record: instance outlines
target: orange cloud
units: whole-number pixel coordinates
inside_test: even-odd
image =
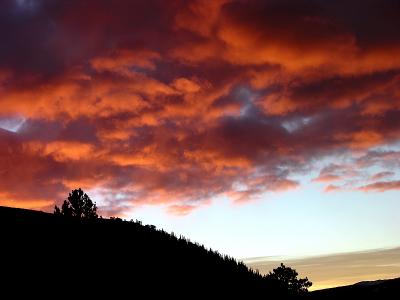
[[[91,60],[91,64],[94,69],[99,72],[106,71],[114,72],[119,73],[129,73],[129,68],[135,67],[139,67],[147,69],[155,69],[155,65],[154,60],[160,59],[160,55],[155,52],[147,50],[140,50],[134,51],[127,49],[121,49],[107,56],[98,57]]]
[[[351,133],[340,133],[335,136],[336,139],[348,143],[348,146],[352,148],[367,148],[367,149],[373,146],[376,146],[380,144],[384,141],[384,137],[378,132],[370,130],[364,130],[360,131]]]
[[[0,206],[14,207],[18,208],[35,209],[45,209],[52,205],[54,203],[53,200],[47,199],[20,199],[16,197],[11,193],[7,192],[0,192]]]
[[[186,214],[211,199],[226,195],[234,201],[245,202],[271,192],[279,192],[298,187],[301,183],[291,179],[316,169],[319,161],[340,157],[347,165],[329,165],[313,181],[338,183],[325,187],[328,192],[351,186],[361,186],[360,190],[386,190],[395,188],[395,182],[379,182],[396,166],[399,155],[396,151],[380,151],[379,147],[394,146],[400,137],[400,59],[399,18],[394,7],[368,2],[361,12],[354,1],[327,4],[323,1],[189,1],[120,1],[116,3],[88,0],[84,3],[60,0],[56,8],[43,3],[32,15],[16,14],[10,1],[0,4],[2,46],[0,52],[0,193],[8,193],[6,198],[29,207],[28,201],[54,202],[76,185],[105,192],[103,209],[110,213],[145,204],[170,205],[170,213]],[[4,126],[18,118],[25,121],[18,127]],[[369,167],[379,167],[381,174],[374,174],[372,183]]]
[[[374,183],[359,187],[359,190],[366,192],[372,191],[379,192],[383,192],[391,190],[399,190],[400,188],[400,181],[377,181],[379,182],[374,182]]]
[[[222,8],[223,4],[228,2],[231,0],[218,0],[214,1],[200,0],[196,0],[189,3],[189,4],[178,11],[175,17],[175,28],[178,29],[190,30],[203,36],[209,36],[212,32],[213,28],[216,24],[218,20],[221,8]]]
[[[324,189],[325,192],[333,192],[340,191],[342,188],[338,186],[330,184],[331,185],[326,186]]]
[[[93,145],[84,143],[74,142],[57,141],[52,143],[42,144],[33,142],[24,145],[28,151],[34,151],[39,155],[52,156],[56,162],[61,162],[73,160],[92,159],[94,158],[94,149]]]
[[[395,173],[390,171],[383,171],[385,172],[381,172],[374,174],[371,178],[371,180],[380,180],[384,178],[391,177],[395,175]]]
[[[192,205],[172,205],[167,208],[168,213],[179,216],[183,216],[187,215],[193,211],[196,207]]]
[[[340,180],[341,178],[340,176],[332,174],[324,174],[326,175],[321,175],[313,179],[312,181],[317,182],[328,182]]]
[[[173,86],[179,91],[183,93],[195,93],[199,91],[200,91],[201,87],[195,82],[191,80],[184,78],[178,78],[173,82]]]

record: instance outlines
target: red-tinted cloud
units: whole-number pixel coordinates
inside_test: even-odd
[[[359,188],[360,190],[368,192],[369,191],[373,191],[382,192],[390,190],[399,190],[400,188],[400,181],[396,180],[398,181],[381,181],[375,182],[371,184],[366,185]]]
[[[341,187],[335,185],[329,184],[331,185],[326,186],[324,190],[326,192],[333,192],[340,191],[341,189]]]
[[[174,215],[180,216],[184,216],[192,212],[196,207],[192,205],[172,205],[168,207],[168,212]]]
[[[394,145],[400,138],[400,25],[399,6],[395,0],[382,5],[376,1],[366,1],[361,9],[354,1],[328,3],[322,0],[304,1],[159,1],[94,1],[41,0],[21,1],[7,0],[0,3],[0,126],[5,129],[0,131],[0,204],[49,209],[71,189],[79,186],[102,193],[103,210],[110,214],[123,212],[133,206],[145,204],[165,205],[170,213],[185,214],[219,196],[227,196],[238,202],[247,201],[269,192],[277,192],[299,187],[298,177],[318,168],[321,158],[347,157],[347,162],[325,166],[313,181],[334,183],[326,191],[353,186],[382,190],[366,183],[373,174],[368,168],[379,167],[383,175],[372,177],[377,181],[388,175],[398,154],[395,150],[380,151],[378,147]]]

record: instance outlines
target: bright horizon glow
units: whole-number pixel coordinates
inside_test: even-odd
[[[365,251],[356,251],[311,257],[299,258],[287,258],[283,260],[276,258],[258,258],[245,260],[245,263],[254,269],[258,270],[262,273],[267,273],[282,262],[296,269],[301,277],[307,277],[314,283],[310,290],[315,290],[354,284],[363,281],[373,281],[377,280],[397,278],[400,271],[400,247],[396,248],[376,249]]]

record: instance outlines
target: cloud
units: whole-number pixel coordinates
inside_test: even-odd
[[[196,207],[192,205],[172,205],[168,207],[168,212],[171,214],[179,216],[183,216],[187,215],[195,209]]]
[[[320,172],[318,177],[317,177],[311,180],[314,182],[318,182],[323,183],[342,180],[346,177],[352,176],[356,175],[354,173],[349,166],[343,165],[333,164],[329,164],[329,165],[322,168]],[[332,184],[331,187],[333,187]]]
[[[131,68],[137,67],[145,69],[154,69],[155,65],[154,61],[159,59],[160,55],[156,52],[148,51],[143,51],[139,50],[135,51],[127,49],[121,49],[106,56],[93,58],[90,62],[91,66],[98,72],[107,72],[105,71],[120,73],[124,74],[129,72]]]
[[[385,172],[381,172],[374,174],[371,178],[371,180],[380,180],[385,178],[394,176],[395,174],[395,172],[387,171],[383,171]]]
[[[372,191],[379,192],[383,192],[391,190],[399,190],[400,188],[400,181],[396,180],[394,181],[382,181],[374,182],[374,183],[359,187],[360,190],[363,191],[367,192]]]
[[[398,164],[400,157],[400,151],[390,150],[372,150],[357,159],[357,163],[356,161],[358,167],[369,167],[377,164],[383,166],[387,168],[390,166],[394,167],[398,166]]]
[[[324,189],[325,192],[332,192],[341,191],[342,189],[341,187],[336,185],[331,184],[327,186]]]
[[[340,179],[341,179],[338,175],[329,174],[323,175],[321,175],[316,178],[313,179],[314,182],[327,182],[336,181]]]
[[[310,171],[320,171],[313,182],[336,182],[326,190],[338,187],[367,186],[372,175],[368,168],[379,167],[379,172],[391,172],[399,152],[383,149],[398,142],[400,135],[400,77],[398,4],[391,0],[384,6],[368,0],[362,10],[354,1],[328,3],[324,1],[175,1],[168,3],[159,0],[110,2],[105,0],[69,1],[32,0],[19,2],[8,0],[0,3],[0,33],[3,45],[0,50],[0,194],[19,207],[41,202],[48,211],[54,202],[61,201],[71,188],[80,186],[90,190],[101,190],[108,195],[119,193],[121,197],[108,197],[103,209],[109,212],[121,212],[139,204],[168,205],[170,213],[189,212],[211,199],[226,195],[234,201],[245,202],[271,192],[280,192],[301,186],[300,177]],[[320,168],[319,161],[342,157],[344,163]]]

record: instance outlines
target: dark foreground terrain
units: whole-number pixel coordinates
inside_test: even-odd
[[[1,257],[1,294],[12,293],[13,297],[7,299],[23,297],[30,299],[36,299],[38,295],[59,299],[69,297],[74,299],[99,298],[119,299],[123,297],[129,299],[229,299],[294,299],[283,289],[270,282],[259,274],[250,270],[242,263],[183,238],[158,230],[153,226],[143,226],[139,221],[123,221],[119,219],[76,220],[37,211],[0,207]],[[317,291],[304,295],[301,299],[339,299],[347,297],[365,299],[399,299],[400,278],[395,280]]]
[[[396,278],[396,279],[362,282],[352,285],[322,290],[311,292],[308,296],[312,299],[324,299],[328,300],[335,299],[391,299],[400,299],[400,278]]]
[[[123,221],[119,219],[76,220],[41,212],[19,209],[0,207],[0,223],[2,235],[2,273],[7,274],[6,281],[0,282],[2,288],[17,284],[18,288],[12,290],[15,295],[26,292],[30,294],[37,292],[41,294],[54,288],[54,300],[69,294],[78,299],[83,295],[93,298],[102,297],[108,295],[111,299],[123,297],[142,299],[164,298],[168,299],[225,298],[232,297],[258,297],[262,295],[263,299],[273,298],[278,295],[283,297],[285,292],[267,283],[262,276],[248,269],[246,265],[231,258],[205,248],[186,239],[157,229],[153,226],[144,226],[138,221]]]

